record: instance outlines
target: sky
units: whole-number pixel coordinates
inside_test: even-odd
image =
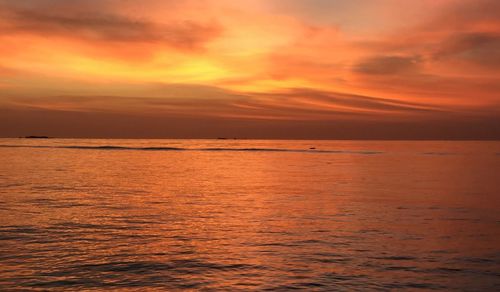
[[[0,0],[0,137],[43,135],[59,137],[126,138],[212,138],[216,137],[302,139],[500,139],[500,0],[127,0]]]

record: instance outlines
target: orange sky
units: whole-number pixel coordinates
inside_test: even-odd
[[[211,137],[224,136],[254,138],[395,138],[408,139],[467,138],[492,139],[500,136],[500,0],[427,0],[411,1],[389,0],[90,0],[0,0],[0,136],[20,136],[38,134],[65,137]]]

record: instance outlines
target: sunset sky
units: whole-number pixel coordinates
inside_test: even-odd
[[[500,139],[500,1],[492,0],[125,0],[0,0],[0,136],[50,135],[60,137],[185,138],[236,137],[244,138],[495,139]]]

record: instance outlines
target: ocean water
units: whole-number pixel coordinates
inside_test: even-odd
[[[217,291],[302,289],[307,291],[398,290],[500,291],[500,142],[318,141],[200,140],[92,140],[64,139],[0,139],[0,290],[70,290],[194,290]]]

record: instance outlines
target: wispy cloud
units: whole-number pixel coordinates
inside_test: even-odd
[[[203,47],[205,43],[211,41],[222,33],[222,27],[215,22],[203,23],[189,20],[181,21],[167,21],[163,23],[156,22],[143,18],[127,16],[98,9],[94,11],[69,11],[59,10],[56,4],[54,8],[48,5],[40,7],[19,7],[11,2],[0,2],[2,20],[0,24],[0,33],[6,35],[19,34],[23,33],[38,35],[45,37],[62,37],[93,41],[136,43],[158,43],[181,49],[198,49]]]
[[[380,75],[408,74],[417,72],[419,69],[419,63],[421,62],[421,58],[417,56],[378,56],[374,57],[371,57],[363,60],[355,66],[354,71],[360,73]]]

